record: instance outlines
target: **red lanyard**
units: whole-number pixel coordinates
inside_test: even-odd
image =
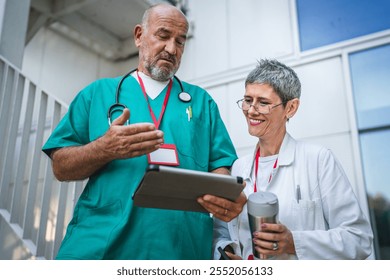
[[[260,147],[259,147],[256,153],[255,158],[255,171],[254,188],[254,192],[257,192],[257,179],[258,169],[260,154]],[[274,163],[273,168],[273,169],[269,177],[268,183],[270,183],[270,182],[272,178],[273,170],[276,169],[278,160],[278,158],[277,157]]]
[[[155,125],[156,129],[158,129],[165,111],[171,91],[172,87],[172,80],[171,78],[168,85],[168,89],[165,97],[164,102],[162,106],[161,112],[158,121],[150,105],[144,84],[142,80],[137,71],[137,75],[142,91],[147,102],[150,113],[151,116]]]

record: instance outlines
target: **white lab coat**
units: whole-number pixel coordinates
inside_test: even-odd
[[[362,211],[356,197],[344,171],[329,149],[319,146],[295,140],[286,132],[278,157],[278,167],[273,171],[272,178],[267,190],[277,195],[279,202],[279,221],[286,226],[292,233],[296,251],[296,255],[286,256],[291,259],[365,259],[371,254],[373,235],[369,221]],[[247,210],[246,204],[241,214],[236,218],[227,224],[215,218],[214,227],[214,258],[219,259],[220,255],[216,248],[231,245],[237,254],[246,259],[252,252],[249,228],[247,221]],[[242,176],[246,182],[245,193],[248,197],[253,191],[252,171],[255,153],[236,160],[232,168],[232,176]],[[238,225],[246,227],[247,235],[239,238]],[[296,186],[300,184],[301,200],[297,203]]]

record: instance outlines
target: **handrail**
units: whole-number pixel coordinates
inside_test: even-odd
[[[67,112],[67,107],[60,101],[43,91],[9,62],[0,56],[0,215],[14,228],[15,235],[21,239],[25,247],[30,251],[31,255],[25,258],[44,259],[51,259],[55,257],[65,232],[66,226],[71,218],[74,206],[84,186],[84,181],[59,183],[53,176],[50,159],[41,150],[43,144],[60,119]]]

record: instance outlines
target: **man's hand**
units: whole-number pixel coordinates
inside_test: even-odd
[[[247,200],[246,196],[242,191],[237,199],[233,202],[229,200],[219,197],[207,194],[202,197],[198,198],[198,202],[210,213],[215,217],[226,222],[229,222],[240,214]]]
[[[163,132],[156,129],[153,123],[141,123],[129,125],[123,125],[130,119],[130,112],[128,109],[124,109],[122,114],[112,122],[112,124],[106,134],[97,140],[97,143],[101,151],[105,153],[106,157],[111,159],[128,158],[134,157],[150,153],[158,149],[163,142]]]
[[[158,149],[163,142],[163,132],[156,129],[154,125],[150,123],[140,123],[128,125],[123,125],[130,119],[130,110],[124,109],[123,113],[116,119],[113,122],[106,133],[101,137],[85,145],[81,146],[66,147],[58,149],[52,153],[53,170],[57,180],[64,181],[81,180],[86,179],[113,160],[129,158],[138,156],[152,152]]]

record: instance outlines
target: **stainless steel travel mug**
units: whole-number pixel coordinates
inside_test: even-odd
[[[278,223],[278,214],[279,208],[278,203],[278,199],[276,195],[270,192],[256,192],[249,195],[247,203],[248,215],[249,224],[251,233],[253,239],[253,233],[257,231],[262,231],[261,226],[262,223]],[[254,257],[264,259],[266,256],[261,256],[256,250],[255,252],[254,244],[252,244],[253,252]]]

